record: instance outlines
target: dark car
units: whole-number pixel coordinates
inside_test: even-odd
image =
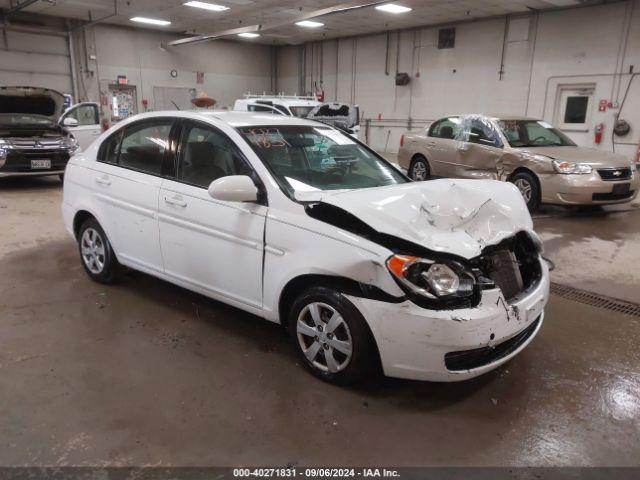
[[[19,176],[63,175],[68,160],[78,148],[78,141],[58,121],[64,109],[64,96],[59,92],[45,88],[27,87],[0,87],[0,177]]]

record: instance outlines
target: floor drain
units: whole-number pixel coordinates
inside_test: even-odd
[[[640,317],[640,305],[587,291],[564,285],[552,283],[550,289],[552,294],[559,296],[563,298],[599,308],[610,310],[626,314]]]

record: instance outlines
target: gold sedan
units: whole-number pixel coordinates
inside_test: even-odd
[[[534,210],[542,203],[569,205],[615,204],[632,201],[637,195],[640,185],[640,164],[636,165],[623,155],[577,146],[563,133],[546,122],[536,119],[508,116],[463,115],[446,117],[433,122],[426,130],[407,132],[402,138],[397,161],[412,179],[419,181],[434,177],[494,179],[512,182],[519,188],[530,210]]]

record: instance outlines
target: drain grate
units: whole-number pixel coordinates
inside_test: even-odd
[[[553,283],[551,285],[551,293],[566,299],[578,302],[583,304],[614,311],[629,315],[640,317],[640,305],[587,291],[564,285]]]

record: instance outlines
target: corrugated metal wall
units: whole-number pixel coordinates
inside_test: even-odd
[[[3,35],[0,38],[0,84],[5,85],[35,86],[48,88],[60,91],[62,93],[72,93],[72,80],[68,42],[66,37],[47,34],[31,33],[7,30],[0,30]]]

